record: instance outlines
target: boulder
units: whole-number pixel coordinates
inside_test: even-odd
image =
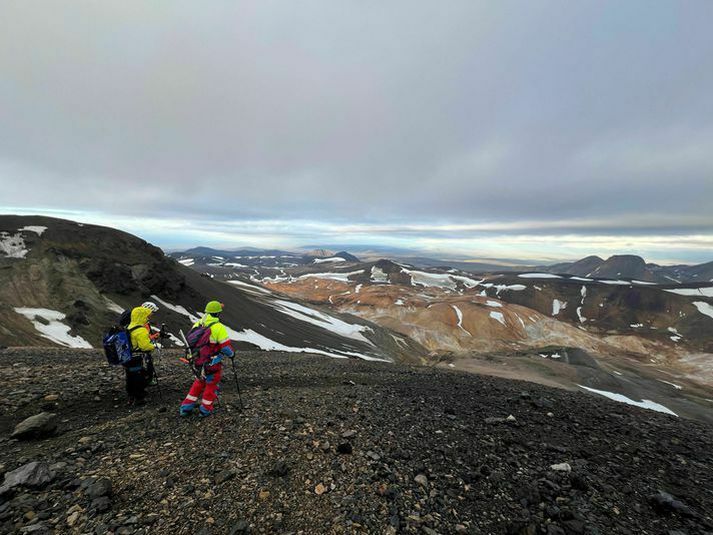
[[[42,438],[54,434],[57,428],[57,415],[53,413],[43,412],[30,417],[24,420],[17,425],[12,433],[11,438],[19,439]]]
[[[56,475],[51,471],[46,463],[35,461],[24,465],[12,471],[5,474],[5,479],[3,484],[0,488],[0,496],[19,486],[33,487],[40,488],[52,481]]]

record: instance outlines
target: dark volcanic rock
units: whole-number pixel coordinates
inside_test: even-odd
[[[33,487],[41,488],[52,481],[55,476],[46,463],[35,461],[26,464],[10,472],[6,473],[3,484],[0,488],[0,495],[4,495],[7,492],[20,486]]]
[[[235,384],[225,377],[216,414],[211,419],[179,418],[175,411],[194,377],[176,358],[181,352],[167,352],[158,365],[163,396],[149,388],[148,410],[124,406],[122,370],[108,367],[100,354],[70,350],[9,349],[0,353],[0,382],[25,401],[15,406],[0,403],[0,436],[7,436],[17,422],[36,412],[47,393],[62,392],[56,401],[68,432],[37,441],[0,443],[2,470],[10,472],[36,458],[58,467],[58,479],[38,478],[39,487],[16,484],[0,500],[0,532],[14,533],[33,525],[51,526],[54,532],[111,533],[445,533],[563,535],[710,533],[713,496],[706,489],[713,488],[713,429],[709,426],[578,393],[529,384],[523,397],[523,383],[443,370],[270,352],[240,352],[241,389],[248,408],[239,413]],[[551,466],[566,463],[572,471],[555,471]],[[500,423],[486,424],[487,417],[500,417]]]
[[[10,438],[22,439],[37,438],[41,438],[52,435],[57,430],[57,418],[56,414],[46,412],[42,412],[28,418],[17,424]]]

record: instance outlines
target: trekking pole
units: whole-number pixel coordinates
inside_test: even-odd
[[[241,413],[244,409],[244,406],[242,401],[241,394],[238,381],[237,374],[234,361],[234,357],[231,357],[231,360],[233,372],[236,384],[236,387],[239,399],[240,405],[240,409]]]
[[[156,381],[156,384],[160,400],[163,401],[162,392],[160,384],[159,377],[156,370],[156,366],[155,364],[151,367],[153,367],[153,374]],[[162,349],[160,345],[157,345],[157,349],[158,355],[157,363],[160,362],[162,353]]]

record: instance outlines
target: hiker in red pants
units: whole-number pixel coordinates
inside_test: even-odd
[[[219,316],[223,309],[223,305],[217,301],[210,301],[205,308],[205,315],[196,323],[188,334],[188,343],[193,347],[193,338],[197,342],[194,348],[200,348],[198,356],[194,360],[194,368],[197,372],[197,376],[180,407],[180,416],[189,416],[202,396],[199,409],[199,417],[206,417],[212,415],[214,410],[214,403],[217,398],[222,370],[222,357],[234,358],[234,354],[226,327],[220,323]]]

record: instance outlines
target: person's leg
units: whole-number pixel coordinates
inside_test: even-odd
[[[205,386],[205,382],[199,379],[195,379],[186,397],[181,404],[180,409],[180,415],[185,416],[189,415],[195,407],[196,403],[200,396]]]
[[[154,364],[151,355],[147,355],[145,360],[146,366],[146,374],[145,372],[146,380],[146,385],[156,385],[157,383]]]
[[[199,411],[201,416],[210,416],[213,412],[215,408],[214,404],[217,398],[217,393],[219,388],[221,376],[221,369],[213,374],[206,376],[205,386]]]
[[[127,364],[125,368],[126,374],[126,388],[129,402],[132,403],[142,400],[145,396],[144,388],[145,384],[143,373],[143,368],[141,360],[133,357]]]

